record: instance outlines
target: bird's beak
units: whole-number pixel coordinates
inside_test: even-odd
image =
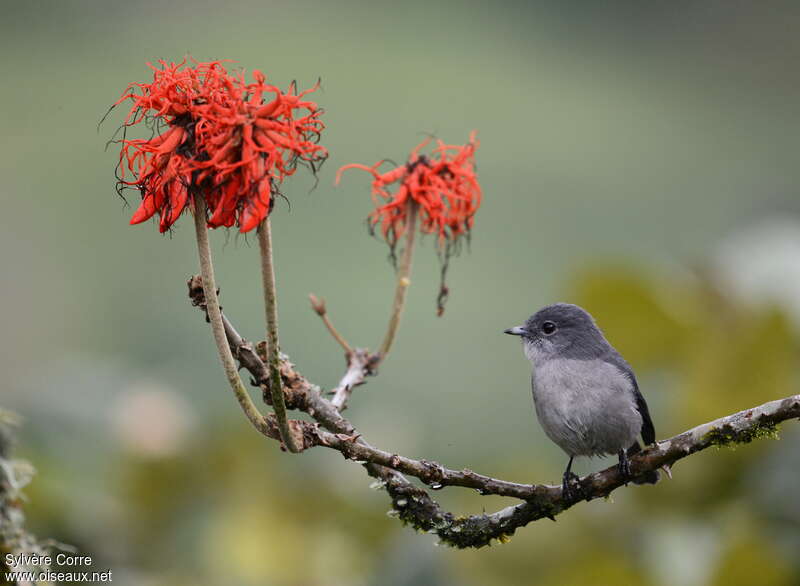
[[[515,327],[509,328],[504,330],[504,333],[511,335],[521,336],[527,333],[525,329],[521,326],[517,326]]]

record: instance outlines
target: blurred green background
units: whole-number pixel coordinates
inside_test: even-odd
[[[78,546],[124,585],[249,584],[315,586],[651,584],[655,585],[800,584],[800,428],[785,424],[781,440],[696,455],[676,466],[672,482],[629,489],[520,530],[509,544],[476,551],[451,551],[387,518],[388,498],[373,489],[361,468],[322,448],[291,457],[250,430],[226,386],[206,323],[187,302],[185,281],[197,268],[190,221],[183,217],[173,234],[161,238],[154,225],[127,226],[131,211],[114,192],[116,151],[103,146],[123,117],[119,110],[98,130],[98,121],[129,82],[148,79],[148,59],[231,58],[284,86],[294,78],[305,88],[322,76],[329,160],[313,193],[313,179],[300,173],[284,185],[291,207],[280,203],[274,217],[283,348],[309,378],[330,389],[344,370],[341,353],[307,305],[309,291],[325,297],[335,323],[352,344],[375,347],[385,326],[394,282],[385,247],[366,233],[364,219],[371,208],[367,175],[353,172],[334,188],[335,169],[347,163],[403,158],[426,132],[460,143],[476,128],[482,144],[476,156],[485,197],[469,250],[452,262],[449,281],[451,296],[444,318],[434,317],[438,267],[431,239],[419,250],[408,306],[396,348],[378,378],[356,392],[347,414],[371,442],[386,449],[525,482],[558,482],[566,459],[535,423],[529,391],[529,367],[516,342],[500,333],[546,303],[561,300],[584,304],[636,370],[662,439],[712,418],[797,392],[800,309],[799,11],[796,2],[684,1],[669,2],[322,2],[60,2],[5,2],[0,30],[2,93],[0,264],[2,277],[2,404],[24,416],[20,453],[38,467],[26,508],[33,531]],[[249,339],[262,336],[257,250],[252,238],[213,233],[224,309]],[[508,501],[451,488],[435,496],[460,514],[495,509]],[[581,460],[580,474],[611,463]]]

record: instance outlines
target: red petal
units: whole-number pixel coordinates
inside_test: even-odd
[[[149,193],[143,200],[131,219],[129,224],[133,225],[144,222],[152,217],[156,213],[156,208],[153,202],[153,196]]]

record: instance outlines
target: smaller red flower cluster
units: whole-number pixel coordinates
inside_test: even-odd
[[[428,138],[412,150],[407,163],[382,174],[377,169],[386,161],[381,161],[370,167],[358,164],[352,164],[341,167],[337,176],[337,184],[343,171],[352,168],[365,170],[373,175],[372,194],[377,207],[369,216],[371,227],[379,225],[384,238],[393,248],[405,231],[411,203],[418,205],[421,233],[437,234],[437,245],[448,252],[447,247],[469,232],[473,224],[475,214],[481,204],[481,191],[475,171],[474,154],[479,144],[473,131],[466,145],[448,145],[437,139],[435,148],[428,154],[419,154],[432,140]],[[399,182],[399,186],[393,194],[388,190],[389,186]]]
[[[133,225],[160,213],[160,232],[168,230],[198,193],[204,197],[210,211],[208,226],[215,227],[237,225],[243,233],[257,226],[270,212],[277,187],[285,177],[294,174],[298,162],[306,163],[314,170],[327,156],[327,150],[317,144],[324,125],[319,118],[322,112],[316,103],[302,99],[319,85],[298,94],[293,82],[285,93],[269,83],[261,72],[253,71],[254,82],[246,83],[243,73],[229,74],[221,61],[200,62],[188,67],[185,60],[179,64],[159,61],[160,67],[148,64],[154,72],[152,83],[132,83],[114,106],[130,98],[133,103],[122,128],[144,123],[158,134],[150,139],[123,139],[119,166],[121,187],[138,187],[143,201],[131,219]],[[125,180],[127,171],[133,174],[133,180]]]

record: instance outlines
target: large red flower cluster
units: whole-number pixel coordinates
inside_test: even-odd
[[[407,163],[387,172],[379,173],[378,169],[386,161],[380,161],[372,166],[352,164],[340,168],[337,177],[337,183],[343,171],[352,168],[365,170],[373,175],[372,194],[376,207],[369,217],[371,226],[379,227],[384,238],[393,248],[405,231],[411,204],[417,204],[420,221],[421,233],[436,234],[438,246],[443,249],[453,244],[462,236],[468,234],[473,224],[475,214],[481,204],[481,191],[475,171],[474,154],[479,143],[472,132],[467,145],[449,145],[437,139],[436,144],[429,154],[419,154],[432,140],[428,138],[412,150]],[[388,187],[398,183],[397,189],[392,193]]]
[[[253,71],[253,83],[247,83],[243,73],[230,74],[221,61],[198,62],[188,66],[185,60],[180,63],[159,62],[160,67],[149,64],[154,73],[152,83],[132,83],[114,106],[130,99],[133,103],[123,125],[124,129],[144,122],[156,135],[149,139],[122,139],[119,168],[120,187],[138,187],[142,200],[131,220],[132,224],[143,222],[159,212],[159,230],[167,231],[198,194],[204,197],[209,208],[208,226],[215,227],[236,225],[244,233],[257,226],[269,213],[279,184],[296,170],[298,162],[307,164],[315,171],[327,156],[327,149],[317,144],[324,126],[320,118],[322,111],[315,103],[304,99],[305,95],[317,89],[318,85],[299,93],[293,82],[286,92],[268,83],[261,72]]]

